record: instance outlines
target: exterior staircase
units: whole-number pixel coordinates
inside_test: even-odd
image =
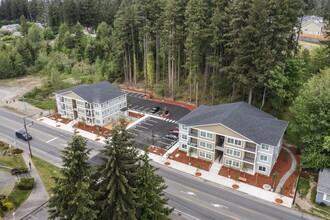
[[[217,158],[212,165],[209,171],[209,173],[216,174],[217,176],[219,172],[223,164],[222,165],[221,160],[219,163],[219,158]]]

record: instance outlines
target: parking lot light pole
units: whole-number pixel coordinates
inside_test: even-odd
[[[29,134],[27,130],[26,121],[25,119],[27,118],[25,117],[23,118],[25,131],[27,135],[27,140],[30,153],[30,157],[32,158],[33,157],[30,143]]]

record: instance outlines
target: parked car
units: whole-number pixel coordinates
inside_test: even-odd
[[[179,130],[177,129],[171,129],[173,130],[169,130],[168,134],[170,134],[178,136],[179,134]]]
[[[178,136],[173,134],[169,134],[165,135],[165,139],[166,138],[173,140],[178,140]]]
[[[160,107],[157,106],[153,107],[150,111],[150,113],[154,113],[152,114],[159,112],[161,110]]]
[[[23,130],[19,130],[15,132],[16,137],[21,139],[25,141],[32,140],[32,136],[30,134],[26,133],[27,132]]]

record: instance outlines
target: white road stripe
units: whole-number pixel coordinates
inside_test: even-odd
[[[141,128],[148,130],[146,129],[150,129],[144,126],[139,125],[136,127]]]
[[[52,139],[47,141],[46,143],[50,143],[50,142],[55,140],[59,137],[56,137]]]
[[[131,128],[131,129],[139,132],[144,132],[135,128]]]
[[[154,125],[146,122],[142,122],[141,124],[145,124],[149,126],[154,126]]]

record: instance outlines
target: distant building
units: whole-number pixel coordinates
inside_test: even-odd
[[[312,35],[319,36],[323,36],[324,32],[324,26],[323,19],[322,17],[314,16],[306,16],[304,17],[303,17],[301,25],[301,34],[306,35]]]
[[[55,93],[56,101],[58,112],[63,118],[67,118],[79,121],[91,125],[97,125],[101,126],[105,125],[118,118],[123,116],[127,116],[127,99],[126,94],[114,85],[106,81],[103,81],[98,83],[90,85],[82,84],[75,87],[57,91]]]
[[[318,180],[317,189],[316,202],[319,203],[323,202],[324,203],[329,206],[330,206],[330,168],[326,168],[328,169],[323,169],[323,171],[320,171]]]
[[[20,28],[20,25],[18,24],[11,24],[9,25],[3,25],[0,29],[0,30],[5,31],[14,32]]]
[[[178,120],[179,128],[179,149],[186,152],[193,157],[212,162],[216,162],[224,165],[253,175],[257,173],[269,176],[277,160],[282,146],[283,136],[289,122],[277,119],[273,116],[244,102],[231,103],[213,106],[200,106],[196,109]]]

